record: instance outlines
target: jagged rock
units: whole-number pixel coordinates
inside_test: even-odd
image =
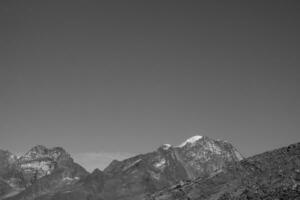
[[[28,184],[29,185],[35,182],[36,180],[41,178],[47,175],[50,175],[56,168],[61,166],[63,162],[67,163],[68,162],[73,162],[72,158],[70,156],[63,148],[57,147],[50,149],[47,148],[41,145],[38,145],[29,150],[25,155],[21,156],[18,160],[18,164],[22,170],[24,178]]]
[[[39,145],[29,150],[28,152],[19,158],[14,156],[8,152],[0,151],[0,178],[2,178],[2,185],[6,184],[10,186],[10,190],[6,189],[2,194],[0,198],[8,197],[11,199],[33,199],[41,194],[49,191],[53,192],[54,189],[60,188],[65,185],[72,184],[79,181],[82,178],[87,176],[88,174],[84,168],[74,162],[70,155],[61,147],[57,147],[49,149],[43,146]]]

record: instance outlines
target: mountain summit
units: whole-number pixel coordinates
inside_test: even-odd
[[[203,136],[197,135],[195,136],[194,136],[188,139],[177,147],[183,147],[188,144],[192,144],[191,145],[195,143],[199,140],[203,138]]]

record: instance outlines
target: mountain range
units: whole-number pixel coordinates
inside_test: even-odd
[[[74,161],[70,155],[62,147],[47,148],[40,145],[34,147],[22,156],[18,157],[7,151],[0,150],[0,200],[7,200],[110,200],[138,200],[209,199],[213,200],[236,199],[270,199],[287,197],[291,199],[300,198],[300,143],[272,151],[263,153],[249,158],[244,158],[233,145],[226,141],[212,139],[208,137],[198,135],[188,139],[177,147],[169,144],[164,144],[152,152],[135,156],[121,161],[113,160],[103,171],[96,169],[90,173]]]

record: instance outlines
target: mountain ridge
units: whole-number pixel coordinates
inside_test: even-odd
[[[212,139],[208,137],[196,135],[188,139],[179,145],[175,146],[168,144],[164,144],[151,152],[137,155],[120,161],[114,159],[103,171],[96,169],[89,173],[82,167],[74,162],[73,158],[61,147],[48,148],[40,145],[35,146],[22,156],[17,159],[17,170],[21,171],[21,175],[24,186],[24,191],[14,191],[7,181],[3,179],[5,173],[0,174],[0,181],[2,200],[6,193],[10,194],[4,200],[63,200],[67,199],[82,200],[135,200],[139,199],[152,200],[190,199],[231,200],[235,198],[248,198],[263,193],[259,181],[264,183],[266,179],[279,181],[277,185],[271,184],[266,194],[272,197],[287,193],[285,189],[294,195],[298,195],[298,178],[300,181],[300,143],[256,155],[245,159],[232,144],[226,141]],[[14,156],[9,153],[2,151],[3,163],[8,163],[9,158],[14,160]],[[281,178],[276,178],[280,170],[277,169],[282,169],[284,173]],[[42,165],[32,164],[36,162],[43,162]],[[285,166],[288,160],[294,161]],[[30,163],[30,167],[21,166]],[[2,165],[2,171],[8,165]],[[273,167],[272,162],[277,163]],[[295,179],[288,176],[296,177]]]
[[[243,158],[233,145],[227,142],[218,140],[214,140],[208,137],[202,136],[194,136],[177,146],[167,145],[163,145],[151,152],[134,156],[120,161],[112,161],[103,171],[97,170],[81,178],[77,181],[71,182],[67,185],[63,185],[58,188],[53,188],[53,191],[49,191],[41,195],[35,193],[35,188],[39,188],[38,184],[43,180],[51,178],[53,176],[46,176],[38,180],[37,184],[33,184],[30,189],[10,199],[17,199],[21,198],[30,200],[36,198],[44,200],[56,199],[73,199],[77,197],[81,199],[103,199],[107,200],[118,199],[140,199],[147,193],[154,192],[183,180],[199,177],[205,177],[216,171],[223,170],[226,166],[228,162],[237,162]],[[34,155],[37,150],[42,156],[45,151],[51,152],[48,148],[46,151],[43,147],[39,147],[31,154]],[[59,185],[59,181],[55,184]]]

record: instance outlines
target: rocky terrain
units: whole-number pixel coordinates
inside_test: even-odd
[[[265,200],[278,199],[300,199],[300,142],[277,150],[267,152],[245,159],[240,162],[232,163],[223,171],[206,178],[198,178],[194,180],[183,181],[173,186],[160,191],[153,194],[149,194],[144,200],[182,200],[186,199],[217,200],[234,200],[261,199]]]
[[[14,196],[18,193],[23,196],[30,193],[31,197],[39,196],[39,194],[49,191],[55,188],[61,187],[61,185],[69,184],[77,181],[81,178],[87,176],[88,172],[84,168],[73,162],[73,160],[70,156],[63,148],[57,147],[50,149],[40,145],[34,147],[22,156],[18,158],[7,151],[0,151],[0,183],[1,187],[0,191],[0,199],[9,198],[7,197],[13,196],[18,199],[20,195]]]
[[[24,155],[18,158],[6,151],[0,151],[0,195],[0,199],[11,200],[98,200],[176,200],[206,199],[213,200],[258,199],[299,199],[300,189],[299,185],[300,177],[300,143],[272,151],[267,152],[245,159],[241,155],[234,146],[225,141],[217,140],[202,136],[195,136],[176,146],[165,144],[152,152],[135,156],[121,161],[114,160],[104,171],[96,169],[91,173],[86,172],[82,167],[75,163],[69,154],[63,149],[58,147],[50,149],[42,146],[37,146],[33,148]]]

